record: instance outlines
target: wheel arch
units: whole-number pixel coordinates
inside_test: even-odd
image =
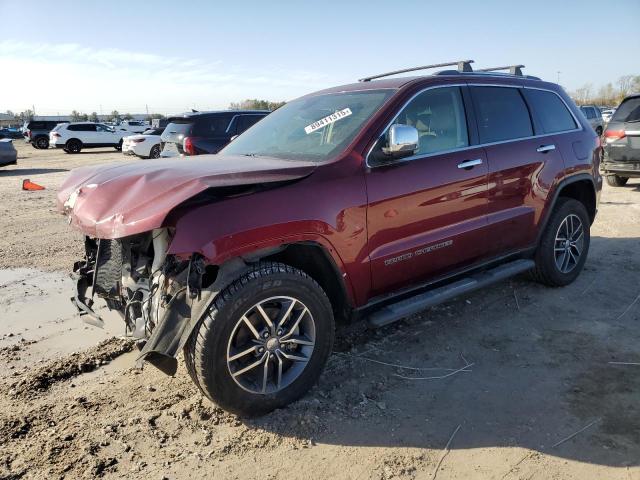
[[[585,173],[581,173],[566,178],[559,182],[557,186],[551,195],[552,200],[544,213],[537,237],[536,246],[540,241],[541,237],[554,210],[560,197],[576,199],[585,205],[589,216],[590,222],[593,223],[597,210],[597,198],[595,182],[591,175]]]

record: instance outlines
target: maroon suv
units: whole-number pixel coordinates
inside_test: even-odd
[[[298,399],[316,382],[331,351],[334,338],[334,319],[365,317],[372,326],[382,326],[459,295],[525,271],[548,286],[566,286],[578,276],[586,259],[602,181],[598,171],[602,153],[598,137],[560,86],[520,73],[472,72],[468,61],[457,68],[428,76],[363,81],[310,94],[290,102],[242,134],[218,154],[183,160],[160,160],[79,168],[71,173],[58,194],[59,209],[69,216],[70,223],[86,235],[86,258],[74,266],[79,278],[74,302],[90,324],[103,321],[92,309],[93,297],[100,297],[121,314],[130,335],[140,339],[141,358],[171,375],[177,370],[176,356],[183,350],[187,369],[203,394],[224,408],[245,415],[258,415]]]

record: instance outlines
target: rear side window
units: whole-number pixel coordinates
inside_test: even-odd
[[[164,131],[165,132],[170,134],[183,135],[187,136],[190,135],[193,127],[193,120],[182,120],[176,119],[169,123],[166,127]]]
[[[235,122],[237,126],[236,127],[236,133],[239,134],[243,132],[252,126],[264,117],[260,115],[243,115],[238,117],[237,117]]]
[[[580,107],[582,111],[587,119],[593,119],[595,118],[595,114],[592,107]]]
[[[635,97],[624,100],[615,112],[610,121],[623,122],[640,122],[640,97]]]
[[[558,95],[552,92],[532,89],[525,89],[524,93],[530,105],[535,112],[542,125],[543,133],[553,133],[571,130],[578,128],[573,117],[565,104]]]
[[[218,136],[225,135],[228,125],[229,127],[230,117],[226,115],[222,116],[217,116],[205,117],[197,120],[195,124],[194,135],[206,137]]]
[[[481,143],[489,143],[533,136],[533,131],[529,112],[518,88],[496,87],[471,87],[474,100],[480,139]]]
[[[76,125],[70,125],[66,128],[70,131],[92,132],[96,132],[96,125],[94,124],[80,124]]]

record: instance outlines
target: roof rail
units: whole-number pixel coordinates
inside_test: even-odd
[[[490,72],[502,70],[509,70],[510,74],[518,76],[523,76],[522,69],[526,65],[511,65],[499,67],[494,67],[475,70],[481,72]]]
[[[458,72],[473,72],[472,68],[470,64],[475,62],[472,60],[461,60],[459,61],[436,64],[417,67],[409,68],[376,75],[371,76],[360,79],[359,78],[359,82],[367,82],[372,80],[397,74],[427,69],[436,68],[447,66],[457,65]]]

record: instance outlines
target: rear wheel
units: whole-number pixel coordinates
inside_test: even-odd
[[[596,129],[596,132],[598,136],[602,136],[603,131],[602,127],[598,126]]]
[[[37,148],[42,149],[48,149],[49,145],[49,139],[45,137],[38,137],[36,140],[35,144]]]
[[[121,139],[117,145],[113,147],[118,151],[121,151],[122,149],[123,140]]]
[[[607,175],[606,178],[607,184],[614,187],[620,187],[625,186],[628,180],[628,177],[624,177],[617,175]]]
[[[334,320],[331,306],[324,292],[316,282],[301,271],[280,263],[261,263],[222,291],[213,302],[204,318],[195,328],[184,350],[187,370],[204,395],[226,410],[245,416],[256,416],[284,406],[305,394],[318,379],[332,349],[334,334]]]
[[[586,260],[590,243],[590,220],[585,206],[579,201],[569,198],[560,198],[543,233],[535,255],[535,266],[532,272],[533,277],[540,282],[553,287],[568,285],[575,280],[580,273]]]
[[[67,141],[65,151],[72,154],[78,153],[80,152],[82,148],[82,144],[79,140],[75,139],[70,139],[72,140]]]
[[[153,146],[150,152],[149,158],[154,159],[159,158],[160,156],[160,145],[157,145]]]

